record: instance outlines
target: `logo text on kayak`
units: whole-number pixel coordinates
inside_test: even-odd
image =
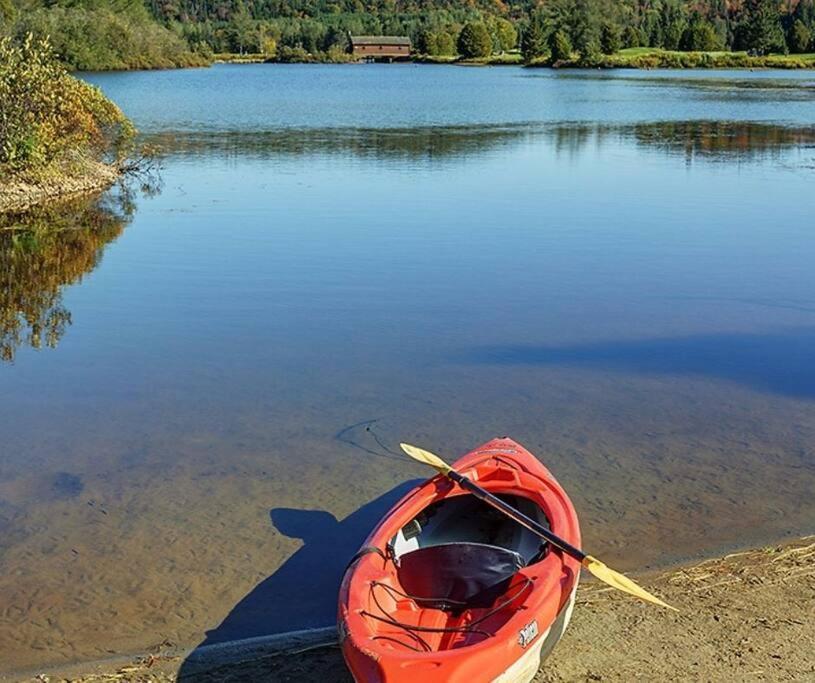
[[[520,631],[518,641],[519,645],[523,648],[526,648],[535,638],[539,633],[537,621],[533,620]]]

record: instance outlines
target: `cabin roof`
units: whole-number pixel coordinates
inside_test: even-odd
[[[351,36],[351,41],[353,45],[401,45],[410,46],[411,42],[410,38],[405,36],[379,36],[370,35],[366,36]]]

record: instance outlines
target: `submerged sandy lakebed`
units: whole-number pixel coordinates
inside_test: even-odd
[[[638,577],[651,589],[681,608],[678,614],[664,612],[609,590],[601,584],[585,582],[579,589],[577,606],[570,629],[536,678],[536,683],[567,681],[669,681],[815,681],[815,535],[791,543],[732,554],[658,574],[643,574]],[[215,659],[200,667],[184,666],[185,654],[161,649],[126,662],[91,665],[40,675],[32,680],[82,683],[124,681],[142,682],[189,681],[319,681],[323,683],[352,683],[336,644],[283,651],[257,652],[250,658],[233,657],[226,648],[222,664]]]

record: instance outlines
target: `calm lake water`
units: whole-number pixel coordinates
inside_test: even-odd
[[[815,530],[815,519],[815,75],[807,72],[594,72],[406,66],[304,66],[246,65],[199,70],[88,75],[135,120],[147,142],[164,149],[161,192],[122,194],[39,213],[29,231],[0,232],[0,390],[0,672],[171,646],[209,642],[332,623],[337,577],[365,533],[410,480],[429,475],[393,453],[400,440],[415,442],[452,458],[492,437],[508,434],[531,448],[566,486],[579,510],[587,549],[624,569],[654,566]]]

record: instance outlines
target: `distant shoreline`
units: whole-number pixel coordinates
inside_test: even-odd
[[[511,52],[478,59],[465,59],[455,56],[412,55],[410,59],[393,63],[410,64],[469,66],[520,66],[532,68],[623,69],[694,69],[755,69],[766,70],[775,69],[792,70],[815,69],[815,53],[801,54],[753,56],[743,52],[691,52],[671,51],[654,48],[628,48],[612,55],[601,55],[596,59],[588,62],[577,59],[552,63],[544,59],[525,64],[520,53]],[[213,64],[239,64],[260,63],[285,64],[365,64],[361,61],[352,59],[338,61],[324,58],[318,55],[312,55],[296,60],[280,60],[273,56],[261,54],[240,54],[222,53],[214,56]]]

